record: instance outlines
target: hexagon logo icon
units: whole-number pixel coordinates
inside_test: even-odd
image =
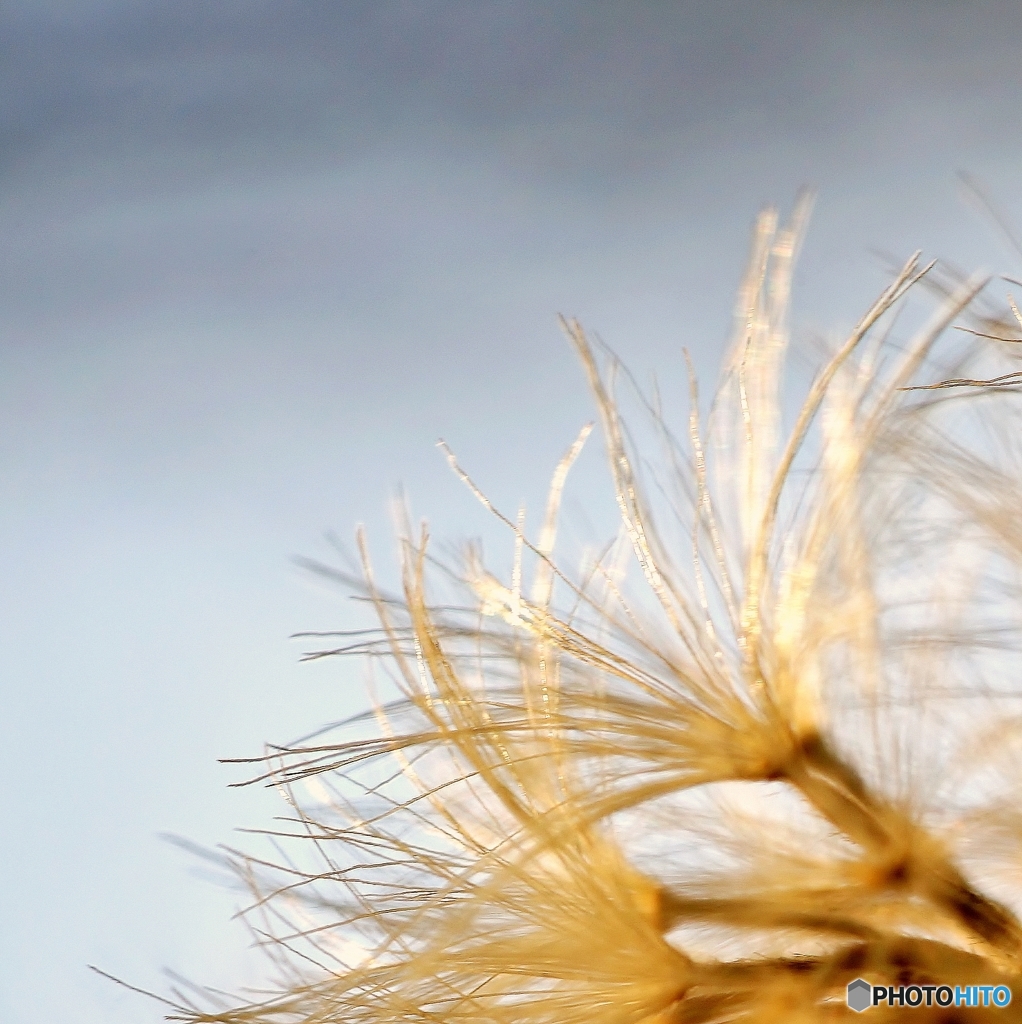
[[[865,979],[858,978],[847,985],[847,1006],[857,1012],[862,1012],[871,1005],[872,987]]]

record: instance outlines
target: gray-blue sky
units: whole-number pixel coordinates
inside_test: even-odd
[[[1014,2],[567,3],[7,2],[0,11],[0,259],[5,298],[0,326],[0,662],[5,761],[0,1017],[15,1024],[58,1018],[113,1024],[159,1019],[159,1010],[87,974],[87,961],[156,988],[163,966],[211,983],[249,977],[225,918],[237,899],[201,882],[157,833],[175,831],[203,843],[234,841],[232,826],[263,824],[276,809],[272,794],[230,791],[216,757],[257,751],[263,739],[286,740],[361,704],[359,670],[335,665],[297,668],[289,632],[349,624],[353,611],[288,565],[292,553],[320,553],[322,531],[368,522],[382,561],[390,554],[386,501],[402,481],[439,536],[498,535],[446,470],[432,443],[443,434],[500,504],[537,503],[553,463],[592,410],[553,315],[577,314],[641,371],[678,361],[683,344],[710,375],[725,337],[750,221],[764,200],[787,202],[804,182],[821,193],[795,296],[802,330],[841,330],[883,281],[871,247],[1001,265],[1009,256],[959,199],[955,171],[968,168],[1016,210],[1022,11]],[[601,467],[595,445],[579,479],[587,490]]]

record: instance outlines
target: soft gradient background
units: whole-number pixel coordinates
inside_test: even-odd
[[[272,791],[226,789],[244,775],[216,758],[258,752],[264,740],[286,741],[363,706],[360,668],[335,662],[301,667],[290,632],[355,625],[359,610],[290,562],[292,555],[330,556],[322,535],[366,522],[380,563],[393,564],[388,502],[402,484],[439,539],[483,536],[498,560],[510,545],[448,471],[433,445],[443,435],[499,505],[537,507],[554,463],[592,409],[554,314],[579,315],[644,377],[656,366],[678,382],[684,345],[709,384],[726,335],[751,220],[765,200],[787,205],[804,182],[821,195],[794,296],[799,336],[837,332],[851,324],[886,278],[877,249],[903,256],[918,246],[967,266],[1010,267],[1014,256],[962,197],[956,171],[972,171],[1011,214],[1022,204],[1022,6],[1015,0],[817,0],[654,2],[175,0],[9,0],[0,7],[0,715],[0,1019],[7,1024],[156,1022],[161,1008],[87,972],[91,962],[134,983],[166,992],[165,969],[224,987],[260,979],[243,930],[228,920],[242,897],[210,881],[162,832],[208,844],[245,842],[234,827],[267,825],[280,808]],[[581,464],[568,524],[602,523],[594,504],[601,456],[594,443]]]

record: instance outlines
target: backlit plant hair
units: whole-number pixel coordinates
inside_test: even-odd
[[[770,210],[759,216],[737,302],[734,333],[712,404],[701,411],[694,378],[679,432],[652,398],[645,411],[666,452],[658,470],[646,468],[623,422],[609,366],[575,320],[562,321],[594,395],[621,522],[620,537],[575,571],[562,564],[555,545],[562,487],[590,429],[585,427],[556,470],[539,532],[493,507],[447,450],[454,471],[506,528],[515,553],[510,578],[498,579],[471,547],[456,570],[433,562],[425,531],[403,527],[401,592],[389,595],[376,583],[363,537],[356,586],[375,608],[380,628],[347,637],[333,653],[364,654],[400,691],[337,735],[268,750],[258,774],[285,795],[292,855],[274,864],[237,852],[233,864],[255,894],[248,921],[275,965],[267,990],[221,1008],[178,994],[171,1017],[224,1024],[702,1024],[713,1022],[811,1022],[850,1018],[844,986],[861,975],[875,984],[1009,984],[1022,1002],[1022,733],[1019,716],[1022,693],[1022,437],[1015,355],[1022,321],[982,298],[986,279],[959,280],[912,257],[816,372],[786,430],[782,396],[792,270],[809,205],[801,201],[788,227]],[[908,293],[937,294],[935,312],[912,332],[893,322]],[[1018,1010],[914,1009],[915,1019],[952,1021]],[[876,1007],[870,1021],[904,1012]]]

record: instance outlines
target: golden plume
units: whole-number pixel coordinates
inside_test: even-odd
[[[621,523],[620,537],[574,573],[556,557],[558,510],[568,471],[590,433],[586,427],[558,465],[538,537],[494,507],[444,446],[455,473],[506,526],[516,555],[509,580],[492,575],[472,549],[454,574],[432,562],[425,534],[404,526],[402,592],[389,596],[376,583],[363,537],[360,589],[375,607],[380,629],[339,649],[366,656],[391,676],[400,697],[377,708],[355,737],[271,750],[260,778],[280,787],[292,807],[297,861],[272,865],[237,854],[236,866],[255,891],[262,940],[276,962],[275,988],[227,1010],[177,1005],[179,1019],[236,1024],[698,1024],[852,1019],[844,987],[859,976],[877,985],[1009,985],[1022,997],[1022,706],[1022,449],[1012,317],[978,310],[986,280],[937,276],[914,255],[818,369],[786,431],[783,391],[792,270],[809,209],[801,200],[788,227],[770,210],[759,216],[718,389],[704,415],[694,381],[680,439],[654,402],[645,407],[667,453],[658,476],[634,451],[609,370],[577,321],[562,321],[595,398]],[[1017,1012],[931,1006],[913,1020],[1018,1019]],[[941,297],[931,317],[911,326],[921,279],[936,280]],[[430,597],[455,575],[461,603]],[[875,1008],[871,1021],[900,1016],[898,1008]]]

